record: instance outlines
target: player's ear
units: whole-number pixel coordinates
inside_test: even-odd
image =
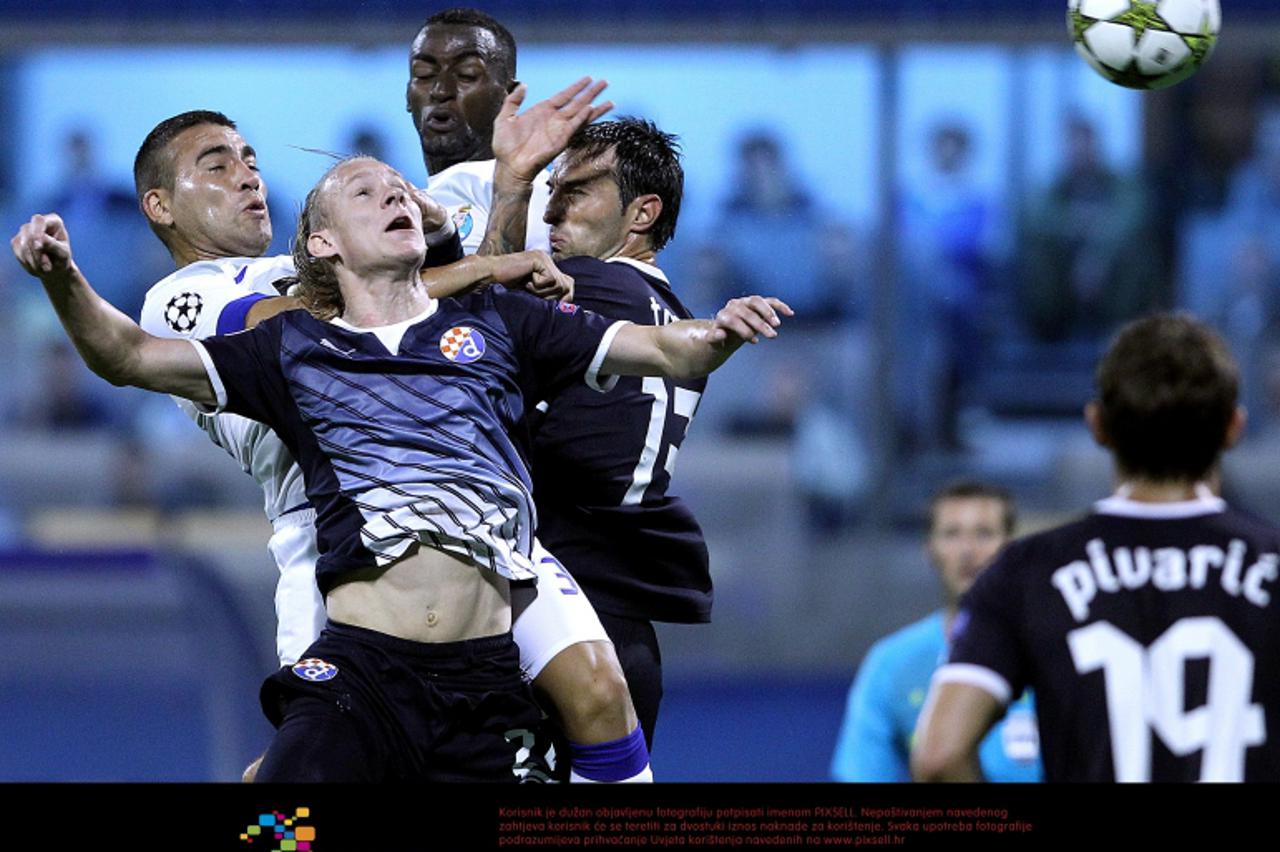
[[[327,258],[335,256],[338,252],[331,233],[326,228],[310,233],[307,240],[307,250],[310,255],[317,258]]]
[[[1084,420],[1093,438],[1098,445],[1104,447],[1110,447],[1110,440],[1102,424],[1100,405],[1096,399],[1086,404],[1084,411]]]
[[[170,208],[171,197],[169,192],[162,188],[154,188],[147,191],[143,196],[141,202],[141,208],[148,221],[159,226],[169,226],[173,224],[173,218]]]
[[[661,214],[663,207],[662,199],[657,195],[651,193],[638,196],[629,204],[630,230],[635,233],[645,234],[651,230]]]
[[[1237,406],[1233,412],[1232,416],[1228,424],[1223,445],[1223,449],[1230,449],[1239,441],[1245,430],[1247,423],[1247,410],[1242,406]]]

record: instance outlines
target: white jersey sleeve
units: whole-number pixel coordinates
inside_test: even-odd
[[[183,267],[151,288],[144,303],[141,323],[143,330],[160,337],[196,339],[243,329],[248,310],[259,300],[279,295],[274,282],[294,274],[292,259],[286,256],[263,258],[229,258],[201,261]],[[307,503],[301,474],[289,453],[272,431],[262,424],[234,415],[208,415],[186,400],[175,399],[180,408],[206,432],[212,441],[231,455],[263,488],[267,518],[274,522],[280,515]]]
[[[466,254],[475,254],[483,240],[491,207],[495,160],[483,160],[458,163],[430,177],[427,188],[432,197],[447,208],[453,218]],[[525,249],[549,251],[549,227],[543,220],[550,194],[548,182],[550,172],[544,169],[535,180],[529,206]]]
[[[280,439],[265,425],[234,414],[205,414],[187,400],[175,398],[175,402],[216,444],[230,454],[263,488],[265,513],[275,529],[268,547],[280,571],[276,595],[277,621],[277,651],[282,665],[291,664],[317,636],[325,620],[324,606],[315,581],[316,548],[313,511],[308,506],[301,471]],[[154,285],[146,296],[140,322],[144,330],[158,337],[195,339],[242,330],[249,310],[257,301],[279,295],[275,282],[295,274],[291,258],[286,256],[263,258],[226,258],[191,263]]]

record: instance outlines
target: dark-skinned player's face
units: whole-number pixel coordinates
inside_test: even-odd
[[[493,125],[512,82],[499,42],[489,30],[467,25],[433,25],[422,30],[414,40],[410,54],[410,78],[407,88],[407,106],[420,137],[423,154],[433,172],[462,161],[491,158]]]

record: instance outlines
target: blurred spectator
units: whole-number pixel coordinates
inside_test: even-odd
[[[1021,243],[1024,253],[1022,290],[1027,319],[1033,333],[1043,341],[1057,341],[1072,337],[1104,337],[1116,326],[1158,305],[1161,259],[1146,231],[1149,223],[1145,188],[1139,179],[1118,174],[1104,163],[1093,125],[1077,115],[1069,119],[1066,128],[1066,161],[1064,171],[1028,211]]]
[[[967,386],[983,356],[985,329],[982,322],[991,309],[997,208],[995,200],[975,183],[971,170],[973,141],[968,128],[956,123],[942,123],[928,135],[929,172],[923,185],[903,189],[902,223],[903,309],[898,313],[904,325],[900,332],[917,343],[900,349],[899,389],[905,416],[902,430],[909,446],[959,448],[958,415]]]
[[[65,340],[48,342],[40,356],[38,367],[42,377],[35,385],[36,393],[27,400],[21,421],[24,427],[43,431],[85,431],[104,428],[112,424],[113,414],[110,408],[90,390],[89,383],[94,380],[71,345]]]
[[[739,171],[734,190],[725,203],[725,214],[730,215],[743,215],[770,218],[790,217],[807,214],[813,206],[808,194],[788,171],[779,141],[768,130],[756,130],[744,137],[739,144]]]
[[[385,137],[382,131],[374,125],[366,123],[357,123],[350,131],[350,140],[342,150],[347,155],[366,155],[388,163],[388,148]]]
[[[107,215],[130,215],[136,212],[137,204],[134,194],[127,186],[113,183],[99,173],[95,148],[90,134],[81,128],[70,132],[63,142],[64,167],[63,186],[49,199],[50,209],[57,210],[66,218],[72,217],[90,219]]]
[[[1178,238],[1182,248],[1179,266],[1179,304],[1217,326],[1238,356],[1241,364],[1243,403],[1260,415],[1270,410],[1264,389],[1267,380],[1262,349],[1280,337],[1280,104],[1265,105],[1258,117],[1251,155],[1231,175],[1225,204],[1220,212],[1189,215]]]
[[[739,142],[736,172],[714,233],[728,258],[730,265],[745,274],[727,297],[753,292],[769,292],[789,303],[796,312],[796,323],[834,324],[845,316],[848,306],[829,297],[819,266],[820,240],[831,219],[788,167],[781,143],[770,131],[752,131]]]
[[[95,287],[102,296],[128,315],[137,316],[149,281],[147,270],[151,266],[142,253],[154,240],[139,211],[134,192],[128,184],[111,179],[101,170],[92,133],[80,127],[67,133],[60,148],[63,161],[59,187],[50,196],[34,205],[33,209],[58,212],[76,235],[75,249],[78,263],[92,275]]]

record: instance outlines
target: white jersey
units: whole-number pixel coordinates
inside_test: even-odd
[[[302,473],[280,439],[266,425],[232,414],[211,415],[200,412],[192,402],[175,397],[176,404],[220,447],[230,454],[263,489],[266,514],[274,529],[268,547],[280,572],[275,598],[277,618],[276,650],[282,665],[292,665],[317,638],[325,620],[325,611],[314,574],[318,557],[314,525],[315,513],[308,504]],[[291,257],[285,256],[261,258],[229,258],[201,261],[185,266],[154,285],[146,296],[140,324],[145,331],[160,337],[198,339],[243,329],[248,310],[259,300],[279,295],[274,282],[295,273]]]
[[[447,208],[456,226],[466,254],[475,254],[484,238],[492,202],[492,192],[496,159],[458,163],[430,177],[426,189],[434,199]],[[549,227],[543,220],[550,194],[548,183],[549,171],[544,169],[534,180],[529,206],[525,249],[550,252]]]
[[[258,300],[279,295],[273,283],[295,273],[291,257],[281,256],[262,258],[227,258],[195,262],[183,267],[154,285],[146,296],[141,318],[142,329],[158,337],[200,339],[217,334],[242,330],[248,309]],[[205,431],[216,445],[226,450],[263,489],[266,515],[273,523],[285,513],[308,504],[301,472],[279,438],[266,425],[235,415],[205,415],[187,400],[174,398],[181,409]]]

